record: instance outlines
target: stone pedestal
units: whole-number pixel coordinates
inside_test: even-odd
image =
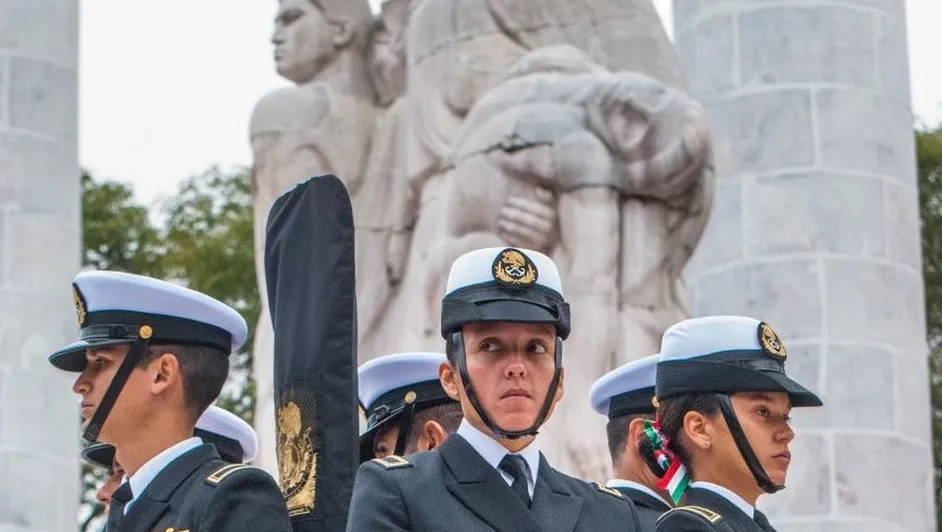
[[[0,0],[0,531],[59,531],[76,529],[79,494],[79,416],[76,397],[71,391],[72,377],[53,369],[46,360],[48,353],[76,336],[76,322],[68,284],[80,266],[80,177],[77,162],[77,88],[78,0]]]
[[[923,287],[905,20],[903,0],[805,0],[749,2],[738,0],[674,0],[675,41],[693,96],[706,105],[713,129],[718,178],[715,208],[699,249],[687,271],[694,314],[741,313],[767,320],[784,338],[789,350],[788,371],[821,393],[826,407],[795,412],[797,432],[787,490],[763,501],[779,531],[935,531],[932,497],[932,460]]]

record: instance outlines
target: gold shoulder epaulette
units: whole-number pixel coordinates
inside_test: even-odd
[[[217,485],[225,478],[236,471],[244,469],[252,467],[244,464],[228,464],[215,471],[206,478],[206,482],[212,485]]]
[[[387,469],[403,468],[408,467],[412,467],[413,465],[402,457],[395,455],[390,455],[385,457],[372,459],[372,461]]]
[[[599,491],[621,499],[625,499],[622,493],[617,490],[607,487],[595,482],[592,482],[593,486]]]
[[[722,519],[722,516],[718,513],[707,508],[702,507],[700,506],[689,505],[685,506],[679,506],[665,512],[660,516],[658,518],[659,521],[669,514],[676,511],[682,511],[695,514],[712,524],[716,523]]]

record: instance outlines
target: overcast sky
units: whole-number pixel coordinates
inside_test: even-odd
[[[287,84],[274,74],[270,36],[276,0],[83,0],[81,4],[80,83],[80,162],[96,176],[132,182],[139,200],[150,204],[162,195],[172,194],[178,181],[216,164],[223,166],[251,163],[246,125],[255,101],[272,89]],[[913,106],[918,118],[932,125],[942,119],[942,34],[937,23],[942,19],[942,0],[907,0],[907,14]],[[667,28],[671,29],[671,0],[654,0]]]

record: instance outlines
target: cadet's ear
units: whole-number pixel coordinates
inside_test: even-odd
[[[446,394],[453,400],[460,401],[458,391],[461,385],[459,372],[448,362],[443,362],[439,368],[439,376],[440,382]]]
[[[419,439],[417,447],[417,451],[429,451],[438,448],[444,441],[449,436],[439,422],[432,420],[428,420],[423,426]]]
[[[153,371],[152,375],[151,390],[155,395],[162,393],[176,381],[181,379],[181,375],[179,363],[176,357],[170,353],[163,353],[154,359],[147,367]]]
[[[708,416],[696,411],[689,411],[684,415],[683,422],[683,432],[686,440],[702,450],[709,450],[712,446],[715,434],[714,425]]]

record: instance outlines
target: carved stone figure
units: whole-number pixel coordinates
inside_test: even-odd
[[[347,181],[353,200],[357,231],[359,344],[361,361],[389,352],[443,349],[438,329],[440,297],[451,261],[466,250],[484,246],[505,245],[537,249],[552,255],[561,269],[574,314],[574,329],[566,348],[566,399],[549,424],[542,445],[553,461],[571,473],[600,481],[609,471],[601,418],[591,412],[585,396],[592,382],[616,363],[655,353],[664,328],[687,315],[680,272],[697,243],[711,207],[713,179],[708,131],[702,108],[684,95],[678,63],[650,0],[388,0],[372,25],[359,61],[348,59],[357,76],[323,67],[314,76],[288,59],[289,45],[276,55],[280,72],[300,85],[287,97],[276,93],[261,101],[253,121],[253,145],[257,159],[256,176],[275,194],[311,173],[333,172]],[[360,92],[364,118],[353,126],[326,126],[316,105],[292,103],[334,85],[332,79],[364,84]],[[283,30],[282,42],[333,43],[311,37],[329,27],[330,16],[308,21],[305,37]],[[280,22],[287,29],[300,17],[290,14],[312,0],[282,0]],[[265,368],[259,368],[259,420],[273,415],[261,381]],[[314,50],[334,48],[310,45],[306,57],[321,57]],[[258,194],[261,206],[275,198]],[[341,153],[340,159],[328,159],[323,153]],[[572,434],[599,434],[599,438],[576,437]],[[271,364],[256,355],[256,365]]]
[[[332,173],[344,179],[353,196],[359,188],[375,119],[374,93],[366,71],[365,51],[372,16],[366,0],[279,0],[272,40],[277,73],[298,86],[273,91],[258,102],[251,118],[250,137],[254,157],[253,198],[255,209],[255,243],[258,284],[262,300],[262,312],[257,326],[253,351],[255,359],[254,369],[257,387],[256,423],[261,449],[257,464],[274,474],[277,470],[274,433],[275,427],[272,376],[273,341],[265,287],[263,258],[265,227],[270,206],[279,195],[301,180],[319,174]]]

